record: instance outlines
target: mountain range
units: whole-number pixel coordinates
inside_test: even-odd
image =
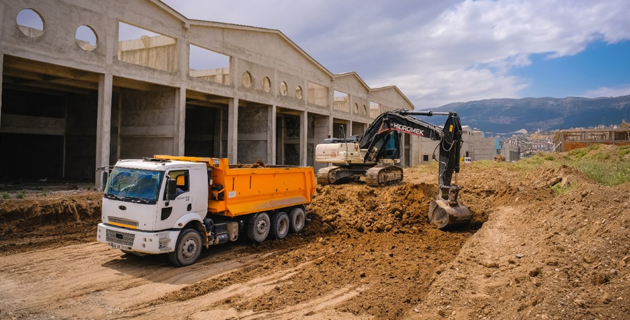
[[[587,98],[578,97],[554,98],[491,99],[449,104],[430,110],[443,112],[454,111],[459,114],[462,124],[478,129],[490,134],[503,134],[525,129],[530,132],[540,130],[545,131],[584,127],[594,127],[600,125],[611,125],[620,124],[623,119],[630,122],[630,95],[617,97]],[[434,118],[428,120],[437,124],[442,121]]]

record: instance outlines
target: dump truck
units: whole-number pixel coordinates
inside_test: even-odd
[[[183,266],[192,264],[198,259],[202,248],[237,240],[245,233],[252,241],[261,242],[267,238],[280,239],[285,238],[289,232],[300,232],[306,224],[306,205],[311,202],[315,184],[313,168],[309,167],[275,166],[258,163],[251,165],[230,165],[228,159],[156,155],[152,158],[118,161],[111,170],[103,170],[104,192],[102,207],[102,222],[98,224],[97,240],[128,253],[141,255],[148,254],[167,254],[174,265]]]

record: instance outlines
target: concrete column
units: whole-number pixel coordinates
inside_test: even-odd
[[[348,129],[346,131],[346,135],[349,137],[353,135],[353,122],[354,121],[350,120],[348,122]]]
[[[307,141],[308,133],[307,135],[308,125],[308,113],[309,112],[305,111],[300,113],[300,128],[299,143],[300,157],[299,166],[307,166]]]
[[[267,148],[267,160],[268,164],[277,164],[276,161],[276,124],[277,106],[273,105],[268,107],[268,119],[267,121],[268,125]]]
[[[0,53],[0,122],[1,124],[1,119],[2,101],[2,90],[3,72],[3,62],[4,54],[2,53]]]
[[[186,91],[185,87],[180,87],[175,90],[175,105],[174,112],[175,116],[174,127],[174,155],[184,156],[185,150],[185,139],[186,97]]]
[[[409,149],[410,157],[409,156],[410,161],[409,166],[413,166],[415,163],[414,154],[415,156],[414,149],[415,151],[414,144],[414,136],[409,135],[409,141],[410,141],[409,145]]]
[[[97,124],[96,141],[96,167],[107,166],[109,165],[110,148],[111,112],[112,93],[113,85],[113,78],[112,74],[105,74],[103,75],[99,75],[98,98]],[[97,187],[101,187],[101,174],[96,174],[95,183]]]
[[[285,147],[285,135],[286,137],[285,130],[286,124],[284,115],[283,117],[282,115],[280,119],[281,122],[280,129],[277,133],[279,136],[279,140],[277,144],[277,164],[282,165],[286,164],[285,163],[285,157],[284,153]]]
[[[400,135],[401,139],[400,140],[401,150],[400,155],[401,163],[400,161],[401,166],[407,166],[406,159],[405,154],[406,156],[405,143],[405,142],[407,134],[403,134],[405,133],[401,134]]]
[[[224,136],[223,133],[223,126],[225,125],[223,120],[224,116],[225,108],[220,108],[216,114],[214,126],[214,154],[211,156],[216,157],[223,158],[224,156],[222,153],[223,147],[222,149]]]
[[[235,164],[237,163],[238,137],[238,118],[239,98],[233,98],[229,100],[228,113],[228,137],[227,156],[230,163]]]

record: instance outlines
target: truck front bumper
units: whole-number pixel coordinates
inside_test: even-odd
[[[114,226],[102,223],[98,223],[97,241],[105,243],[116,249],[147,254],[158,254],[162,253],[173,252],[176,244],[179,231],[141,231]]]

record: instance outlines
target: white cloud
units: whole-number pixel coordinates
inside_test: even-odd
[[[630,0],[509,0],[421,1],[409,0],[368,2],[357,0],[336,1],[325,0],[297,2],[289,0],[185,1],[167,0],[177,9],[190,18],[227,22],[279,29],[332,72],[356,71],[371,87],[397,84],[418,108],[435,107],[451,102],[500,97],[518,97],[519,91],[527,86],[531,80],[514,77],[510,73],[513,68],[530,64],[530,54],[543,54],[549,59],[580,53],[589,44],[597,40],[614,43],[630,39]]]
[[[601,97],[614,97],[621,96],[630,95],[630,84],[625,84],[627,85],[612,88],[608,87],[601,87],[594,90],[588,90],[583,96],[594,98]]]

